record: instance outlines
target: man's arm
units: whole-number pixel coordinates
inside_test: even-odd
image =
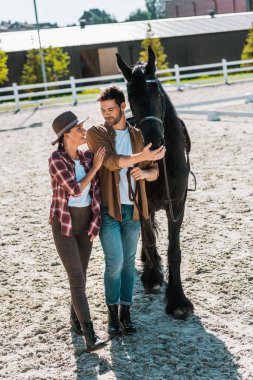
[[[165,147],[161,147],[155,150],[151,151],[150,148],[152,144],[148,144],[140,153],[133,154],[128,156],[119,154],[113,152],[109,138],[106,134],[93,127],[87,131],[87,142],[91,150],[94,151],[101,147],[105,147],[106,151],[104,160],[103,165],[108,169],[112,171],[118,170],[122,168],[126,168],[128,167],[144,161],[155,161],[160,159],[164,157],[165,151]]]
[[[151,151],[150,149],[152,145],[150,142],[148,145],[144,147],[142,151],[139,153],[133,154],[129,156],[126,156],[122,155],[119,160],[119,166],[122,168],[126,168],[135,164],[145,161],[155,161],[160,159],[164,157],[165,152],[165,148],[166,147],[162,146],[157,149]]]

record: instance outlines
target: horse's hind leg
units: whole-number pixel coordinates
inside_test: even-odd
[[[142,283],[146,291],[151,292],[155,292],[159,289],[163,282],[164,277],[161,266],[161,258],[158,253],[156,246],[155,227],[154,212],[151,215],[151,221],[154,234],[155,244],[151,247],[146,247],[146,251],[151,259],[152,263],[152,267],[147,259],[146,254],[142,247],[141,257],[143,264],[143,272],[141,278]]]
[[[166,290],[166,312],[173,315],[176,319],[185,319],[190,316],[193,312],[193,305],[189,299],[185,295],[182,287],[180,269],[181,261],[180,238],[180,230],[183,218],[183,215],[177,223],[171,222],[170,218],[167,211],[168,219],[169,240],[168,255],[168,263],[169,275],[168,282]]]

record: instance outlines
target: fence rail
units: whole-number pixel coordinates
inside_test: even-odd
[[[207,120],[212,121],[219,121],[221,118],[221,116],[227,116],[248,117],[253,117],[253,112],[237,111],[231,111],[211,109],[203,110],[205,109],[190,109],[193,107],[200,106],[204,106],[217,103],[224,103],[236,101],[241,100],[245,100],[246,103],[253,103],[253,93],[248,93],[242,96],[218,99],[214,99],[206,101],[190,103],[178,105],[177,104],[176,109],[179,114],[200,115],[207,115]]]
[[[29,85],[18,85],[15,83],[8,87],[0,88],[0,110],[14,109],[18,111],[23,107],[31,106],[35,104],[40,105],[46,105],[50,103],[56,104],[66,101],[75,105],[81,100],[88,97],[83,94],[84,91],[101,89],[105,86],[115,84],[125,89],[125,81],[122,75],[103,76],[90,78],[78,79],[71,77],[67,80]],[[221,62],[204,65],[181,67],[176,64],[172,69],[160,70],[156,72],[159,79],[166,87],[166,89],[171,88],[183,89],[189,87],[195,79],[199,80],[193,84],[198,86],[208,83],[223,83],[228,84],[232,82],[238,81],[238,79],[232,77],[231,74],[242,73],[249,73],[247,80],[253,79],[253,60],[228,61],[222,58]],[[249,64],[251,66],[240,67],[245,64]],[[51,97],[61,96],[56,99]],[[215,79],[214,76],[220,76]]]

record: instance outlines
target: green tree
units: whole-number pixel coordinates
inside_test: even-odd
[[[131,13],[130,14],[126,20],[125,20],[126,22],[130,21],[134,21],[147,20],[150,18],[148,12],[144,10],[144,11],[140,9],[137,9],[137,10]]]
[[[165,16],[165,0],[145,0],[146,6],[147,9],[150,16],[149,18],[152,19],[157,19],[164,18]]]
[[[79,18],[79,22],[81,20],[86,20],[86,24],[88,25],[95,24],[114,23],[118,22],[117,21],[113,16],[107,13],[103,10],[102,10],[95,8],[96,9],[91,9],[88,11],[84,11],[83,15]]]
[[[7,81],[8,79],[8,74],[9,68],[8,70],[7,63],[8,57],[7,53],[1,50],[0,51],[0,85]]]
[[[242,51],[241,58],[243,60],[253,59],[253,24],[252,22],[252,26],[249,30],[245,45],[244,46]],[[249,63],[247,64],[240,65],[243,67],[247,66],[251,66],[252,64]]]
[[[51,47],[44,49],[44,59],[46,71],[47,78],[47,82],[56,81],[65,77],[70,73],[68,69],[70,62],[70,58],[68,53],[63,51],[63,49],[58,47]],[[21,79],[21,83],[24,84],[42,83],[43,81],[41,67],[41,63],[40,54],[38,49],[33,49],[28,52],[26,58],[26,62],[23,67]]]
[[[156,56],[156,66],[158,70],[166,69],[169,68],[169,63],[165,60],[167,59],[167,55],[165,54],[163,45],[161,43],[160,39],[154,36],[150,23],[148,23],[147,36],[141,43],[141,48],[144,49],[140,52],[139,59],[146,62],[148,61],[148,47],[150,44]]]
[[[45,54],[45,58],[44,59],[46,68],[47,78],[50,81],[56,81],[67,76],[69,73],[69,69],[68,69],[70,62],[70,57],[68,53],[63,51],[63,49],[59,47],[53,48],[54,47],[50,47],[44,50]]]

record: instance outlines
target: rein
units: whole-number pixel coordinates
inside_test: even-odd
[[[137,200],[137,189],[141,201],[141,193],[139,187],[139,181],[136,182],[136,188],[134,193],[131,184],[131,182],[130,167],[127,172],[128,186],[129,199],[133,202],[138,209],[141,221],[142,221],[141,226],[142,244],[149,268],[152,268],[154,265],[154,259],[153,261],[147,248],[155,247],[156,239],[155,234],[151,224],[150,219],[145,219],[143,213],[139,204]],[[168,206],[170,218],[173,223],[177,223],[180,219],[184,212],[186,199],[188,191],[196,191],[196,178],[194,174],[190,169],[189,152],[190,148],[189,148],[186,143],[185,147],[187,159],[187,163],[188,171],[186,187],[183,198],[183,205],[176,217],[173,210],[172,200],[170,194],[170,190],[167,172],[167,168],[165,158],[164,156],[163,160],[164,176],[166,189],[166,193],[167,199],[163,202]],[[157,83],[159,87],[159,93],[161,97],[162,105],[162,109],[161,118],[154,116],[150,115],[142,118],[136,122],[136,126],[139,128],[143,123],[150,120],[154,120],[160,124],[163,129],[164,125],[163,121],[165,116],[166,107],[165,95],[161,88],[160,82],[156,79],[152,80],[148,80],[145,82]],[[188,185],[189,173],[193,174],[195,185],[195,189],[188,189]],[[184,131],[184,133],[187,137],[188,133]],[[130,86],[131,82],[128,83]]]
[[[175,217],[173,209],[172,202],[173,202],[170,196],[170,191],[168,178],[167,173],[167,168],[165,158],[164,156],[163,160],[164,173],[167,199],[164,203],[169,206],[169,211],[171,220],[175,223],[178,222],[182,215],[184,211],[187,194],[188,191],[196,191],[197,182],[194,174],[190,169],[190,167],[189,156],[187,152],[187,165],[188,169],[187,182],[184,196],[183,197],[183,205],[177,216]],[[194,183],[194,188],[189,190],[188,185],[189,174],[193,175]]]
[[[145,218],[141,208],[138,202],[137,201],[137,190],[139,195],[140,200],[141,202],[141,194],[139,186],[139,181],[136,182],[136,186],[135,193],[133,190],[131,184],[131,169],[130,167],[127,171],[128,187],[128,192],[130,201],[134,202],[135,205],[138,210],[141,221],[141,227],[142,245],[147,261],[148,267],[151,269],[154,265],[154,264],[147,248],[150,248],[155,246],[155,234],[152,227],[150,220]]]
[[[138,121],[137,126],[138,124],[138,127],[146,121],[149,120],[154,120],[158,122],[163,126],[163,123],[161,119],[157,117],[153,116],[147,116],[145,117],[144,117]]]
[[[163,161],[164,173],[165,180],[166,192],[167,198],[164,203],[169,206],[169,211],[171,220],[175,223],[179,221],[179,220],[183,214],[184,211],[187,194],[188,189],[188,185],[189,171],[187,177],[187,183],[184,195],[182,199],[183,199],[183,204],[182,208],[179,212],[177,216],[175,217],[172,204],[172,200],[170,196],[170,191],[168,178],[167,173],[167,168],[166,164],[165,157],[163,157]],[[189,157],[187,154],[187,165],[189,169]]]
[[[187,159],[187,165],[188,169],[187,182],[185,191],[184,195],[182,199],[183,201],[183,205],[177,216],[174,215],[173,207],[172,204],[173,200],[171,200],[169,183],[168,179],[166,161],[164,156],[163,160],[164,176],[165,181],[166,193],[167,198],[164,202],[169,208],[169,212],[171,221],[175,223],[179,221],[179,220],[183,214],[185,206],[185,203],[187,195],[187,191],[196,191],[196,178],[194,174],[190,169],[189,154],[189,150],[186,144],[185,148]],[[161,89],[161,85],[158,79],[151,79],[146,81],[146,83],[154,83],[158,84],[158,90],[161,97],[162,107],[162,111],[161,118],[152,115],[144,117],[136,121],[136,125],[139,129],[144,122],[151,120],[154,120],[161,124],[162,128],[164,125],[163,121],[165,114],[166,109],[165,94]],[[194,178],[195,185],[194,189],[188,189],[188,185],[189,173],[191,173]],[[128,83],[131,85],[131,82]]]

